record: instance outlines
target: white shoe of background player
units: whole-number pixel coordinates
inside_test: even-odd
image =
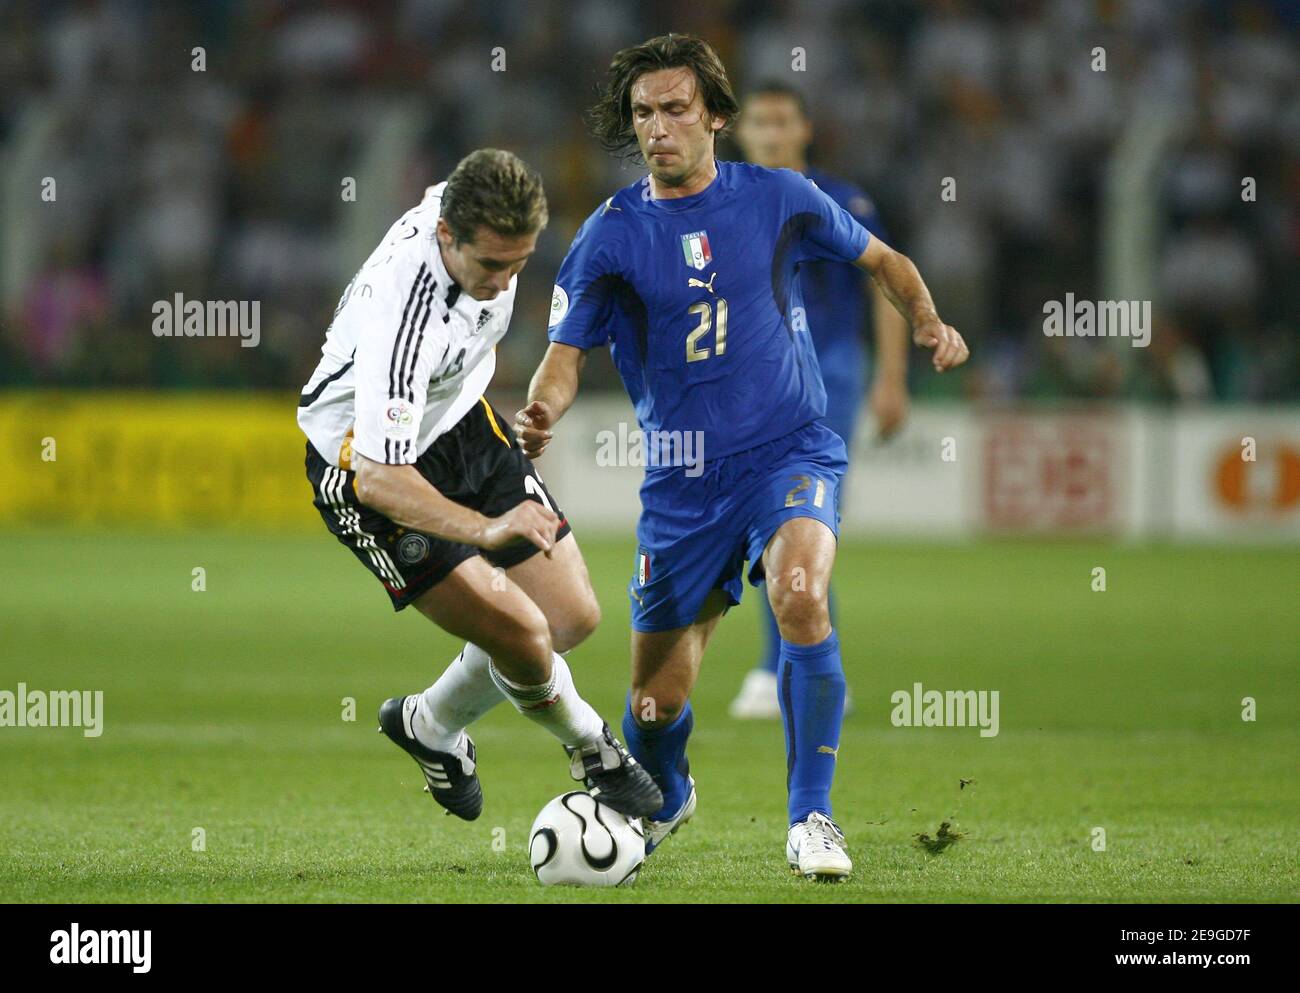
[[[757,720],[780,719],[781,715],[778,697],[777,676],[766,669],[751,669],[746,675],[739,693],[729,706],[729,713],[733,718],[743,720]],[[844,712],[846,716],[852,712],[852,700],[846,686]]]

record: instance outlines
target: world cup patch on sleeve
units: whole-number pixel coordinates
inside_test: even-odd
[[[416,411],[414,405],[404,398],[389,398],[383,406],[381,417],[381,426],[384,436],[391,438],[402,438],[408,436],[416,422]]]
[[[553,327],[562,320],[567,313],[569,302],[567,294],[562,287],[556,284],[553,290],[548,323],[548,327]]]

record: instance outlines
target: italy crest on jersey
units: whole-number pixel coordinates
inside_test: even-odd
[[[712,257],[707,232],[703,231],[682,235],[683,250],[687,264],[698,270],[702,270],[712,262]]]

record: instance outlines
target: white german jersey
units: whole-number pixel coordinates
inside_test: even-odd
[[[445,182],[429,188],[421,203],[401,217],[345,289],[326,335],[322,358],[299,399],[298,423],[318,452],[329,463],[350,470],[352,450],[378,463],[411,464],[440,436],[448,431],[480,400],[495,370],[494,348],[507,331],[515,297],[518,276],[511,278],[508,289],[490,301],[475,301],[452,280],[443,263],[434,232]]]

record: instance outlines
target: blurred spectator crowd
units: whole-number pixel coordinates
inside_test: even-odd
[[[500,352],[499,387],[521,388],[543,350],[552,277],[576,228],[597,204],[640,172],[605,155],[582,127],[594,84],[617,48],[669,30],[698,33],[718,48],[738,89],[774,78],[801,87],[814,110],[814,163],[859,183],[874,198],[896,245],[916,259],[945,317],[972,342],[973,364],[961,377],[913,376],[922,395],[946,392],[984,399],[1118,397],[1170,401],[1300,401],[1300,76],[1297,49],[1300,5],[1279,0],[720,0],[506,0],[29,2],[0,5],[0,210],[1,224],[0,385],[298,388],[308,378],[342,287],[390,223],[473,147],[509,147],[543,172],[551,204],[551,225],[523,276],[514,325]],[[1042,335],[1044,301],[1108,297],[1108,191],[1118,150],[1167,129],[1147,196],[1154,330],[1150,348]],[[156,338],[151,332],[152,304],[180,292],[190,299],[261,300],[261,344]],[[344,176],[357,178],[356,202],[340,196]],[[44,176],[58,183],[53,202],[40,200]],[[955,179],[956,199],[941,197],[945,176]],[[607,362],[593,378],[614,382]]]

